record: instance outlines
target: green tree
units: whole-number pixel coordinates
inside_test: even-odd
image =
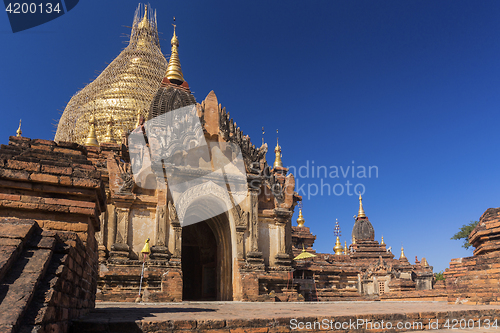
[[[440,273],[436,273],[434,274],[435,278],[436,281],[443,280],[444,282],[445,278],[443,272],[443,271],[438,272]]]
[[[468,238],[470,234],[478,224],[478,221],[472,221],[468,224],[464,225],[460,228],[460,231],[455,234],[451,239],[454,240],[464,239],[464,244],[461,246],[468,250],[472,245],[469,243]]]

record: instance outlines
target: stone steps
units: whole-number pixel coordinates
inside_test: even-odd
[[[12,225],[9,223],[1,223],[0,226],[2,228],[0,242],[0,281],[2,281],[9,270],[19,257],[27,241],[27,240],[36,228],[34,223],[30,224],[22,224]]]
[[[5,272],[0,282],[0,327],[3,332],[17,332],[24,316],[34,295],[35,291],[44,275],[52,256],[56,241],[54,237],[44,237],[41,230],[35,221],[25,221],[8,223],[4,220],[0,225],[0,238],[4,244],[15,239],[17,246],[8,246],[10,251],[4,251],[4,254],[9,256],[2,267]]]

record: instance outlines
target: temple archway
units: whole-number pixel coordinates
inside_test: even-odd
[[[183,285],[183,300],[232,300],[232,241],[230,224],[227,212],[208,218],[196,223],[189,223],[190,219],[199,221],[201,217],[209,217],[211,211],[220,211],[221,206],[225,208],[225,203],[213,196],[208,195],[198,199],[191,203],[186,212],[185,218],[187,226],[182,228],[182,259]]]

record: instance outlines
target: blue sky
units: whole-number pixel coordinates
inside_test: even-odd
[[[349,176],[336,178],[296,177],[303,190],[305,223],[317,237],[315,249],[320,252],[331,252],[334,245],[333,228],[337,217],[343,231],[342,242],[349,239],[358,205],[357,196],[347,194],[346,182],[364,185],[364,210],[374,226],[377,240],[382,236],[398,258],[402,242],[408,259],[426,257],[436,272],[445,269],[451,259],[472,254],[450,238],[462,225],[478,219],[486,209],[500,205],[499,149],[500,99],[500,2],[496,1],[350,1],[212,1],[151,1],[151,6],[156,9],[163,53],[169,54],[172,17],[176,16],[180,58],[184,75],[199,103],[212,90],[253,143],[260,145],[264,125],[266,142],[274,148],[278,127],[284,165],[298,167],[308,165],[344,168],[377,166],[379,177],[363,178]],[[57,118],[73,94],[90,82],[125,46],[138,2],[125,0],[104,1],[82,0],[72,11],[46,24],[15,34],[11,32],[6,13],[0,14],[1,62],[0,97],[3,117],[0,142],[5,144],[17,129],[19,118],[23,118],[23,135],[32,138],[53,139]],[[322,181],[343,194],[312,195]],[[268,162],[274,162],[274,154],[268,153]]]

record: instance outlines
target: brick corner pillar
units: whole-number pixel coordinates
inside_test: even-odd
[[[478,224],[469,236],[469,241],[475,249],[471,257],[452,259],[449,267],[444,272],[446,288],[449,303],[486,304],[498,304],[500,301],[500,287],[498,283],[500,279],[500,227],[500,208],[488,208],[480,218]]]
[[[10,137],[9,144],[0,146],[0,218],[29,219],[36,221],[44,231],[53,234],[64,246],[56,248],[54,258],[60,255],[61,275],[57,279],[64,279],[65,283],[78,291],[73,302],[69,302],[62,312],[72,314],[66,320],[77,317],[95,306],[98,271],[98,254],[95,233],[100,230],[100,215],[106,208],[105,190],[100,173],[88,158],[86,147],[74,143],[58,142],[20,137]],[[75,279],[68,279],[72,275]]]

